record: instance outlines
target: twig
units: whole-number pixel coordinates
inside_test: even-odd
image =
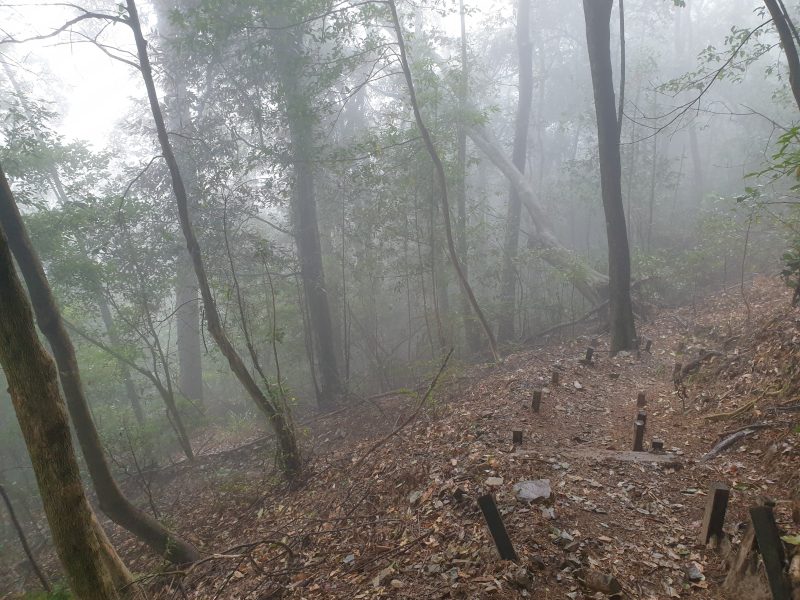
[[[445,368],[455,348],[451,348],[444,360],[438,372],[432,381],[423,397],[412,414],[402,423],[386,436],[375,443],[367,451],[347,472],[348,473],[359,467],[367,457],[379,447],[409,424],[413,420],[416,418],[419,412],[432,391]]]

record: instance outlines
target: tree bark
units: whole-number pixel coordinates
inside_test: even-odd
[[[631,266],[621,186],[620,128],[617,119],[611,60],[610,22],[613,0],[583,0],[587,40],[597,120],[602,196],[606,223],[609,257],[609,304],[611,332],[610,351],[614,353],[631,348],[636,336],[630,293]]]
[[[104,450],[90,412],[82,384],[76,355],[40,261],[32,245],[4,174],[0,171],[0,223],[4,229],[15,257],[25,279],[39,328],[48,340],[53,350],[66,400],[78,440],[103,513],[146,543],[157,553],[176,563],[196,561],[200,555],[194,547],[169,532],[157,521],[136,507],[124,496],[114,480],[104,456]]]
[[[467,133],[475,144],[506,177],[517,192],[521,202],[530,215],[535,227],[536,231],[529,234],[529,246],[538,247],[544,251],[543,258],[549,264],[565,273],[573,285],[595,306],[601,303],[607,293],[608,277],[589,267],[581,257],[564,247],[558,238],[552,223],[544,208],[536,199],[534,190],[522,173],[517,168],[503,150],[493,131],[488,127],[472,126]]]
[[[800,60],[790,26],[790,22],[780,7],[777,0],[764,0],[765,5],[767,6],[779,35],[782,47],[786,56],[789,73],[790,86],[798,108],[800,108]]]
[[[462,289],[467,296],[488,339],[495,362],[502,362],[502,358],[493,332],[488,323],[460,266],[453,239],[450,221],[450,212],[447,194],[447,187],[444,169],[440,158],[422,118],[417,101],[411,72],[408,64],[402,32],[394,0],[388,0],[400,53],[400,61],[405,77],[416,122],[435,167],[440,189],[445,230],[451,261],[459,279]]]
[[[34,326],[31,308],[15,269],[8,241],[0,224],[0,363],[7,378],[13,405],[26,443],[57,553],[71,588],[80,600],[109,600],[118,598],[112,579],[102,560],[98,540],[92,528],[92,512],[81,483],[79,469],[72,442],[66,408],[60,395],[56,366],[40,342]],[[2,188],[7,190],[7,184],[2,174]]]
[[[34,572],[41,583],[45,591],[51,592],[52,588],[48,580],[41,569],[32,552],[28,543],[27,538],[16,516],[14,509],[2,483],[0,483],[0,493],[6,506],[9,517],[16,531],[24,552]]]
[[[134,0],[126,0],[130,26],[135,38],[140,67],[163,156],[169,168],[181,225],[196,275],[206,313],[207,327],[220,350],[227,360],[231,369],[257,406],[267,417],[276,434],[282,466],[287,475],[300,472],[302,465],[293,428],[287,419],[285,407],[273,405],[260,388],[225,333],[207,278],[202,253],[194,232],[188,208],[188,197],[168,135],[159,103],[147,49],[147,43],[144,38]]]
[[[517,12],[516,34],[519,65],[518,72],[519,94],[511,161],[521,175],[524,175],[527,156],[528,134],[533,93],[533,48],[530,36],[530,0],[519,0]],[[498,342],[503,343],[515,340],[515,315],[517,272],[516,268],[521,222],[522,199],[513,184],[510,188],[507,211],[503,261],[501,304],[501,310],[498,321]]]

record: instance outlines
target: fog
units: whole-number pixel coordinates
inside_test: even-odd
[[[2,2],[0,15],[0,163],[77,357],[85,402],[115,478],[193,458],[210,445],[277,435],[276,465],[291,466],[295,424],[397,390],[423,390],[452,348],[451,368],[497,363],[521,349],[577,338],[575,326],[590,316],[604,322],[612,353],[635,350],[637,326],[665,307],[691,306],[698,295],[720,291],[743,296],[757,274],[797,281],[798,93],[793,93],[788,62],[767,4],[752,0],[616,1],[593,37],[580,1],[396,0],[397,22],[386,2],[140,0],[135,20],[128,4],[95,0],[73,4]],[[25,439],[5,379],[0,386],[0,477],[26,522],[36,524],[43,507]],[[19,273],[37,312],[38,337],[63,371],[58,345],[43,328],[33,285],[9,234]],[[76,446],[88,452],[69,397],[71,387],[62,379]],[[0,525],[2,544],[15,545],[16,534],[5,520]],[[78,453],[85,486],[98,476]],[[797,22],[798,4],[786,3],[788,22]],[[3,579],[0,592],[18,589]]]

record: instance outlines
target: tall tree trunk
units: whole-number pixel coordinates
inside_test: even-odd
[[[0,224],[0,362],[7,380],[12,401],[29,453],[56,550],[70,586],[80,600],[109,600],[118,598],[112,579],[102,559],[98,540],[92,527],[92,512],[81,483],[79,468],[72,443],[66,408],[59,392],[57,367],[40,342],[34,326],[31,308],[16,272],[4,228]],[[0,171],[3,192],[8,189],[4,174]]]
[[[125,383],[127,395],[137,421],[140,426],[144,424],[144,417],[139,396],[132,379],[129,367],[123,361],[117,361],[120,373]],[[119,346],[120,341],[106,300],[102,294],[98,294],[97,302],[101,315],[109,340],[113,346]]]
[[[227,359],[230,367],[257,406],[267,417],[276,435],[283,469],[289,474],[300,472],[302,464],[293,428],[286,414],[286,408],[281,405],[274,405],[264,394],[225,333],[207,278],[202,253],[194,232],[188,208],[188,196],[171,146],[158,99],[147,49],[147,43],[143,35],[134,0],[126,0],[129,17],[128,23],[133,30],[142,75],[162,152],[169,169],[182,229],[192,261],[206,313],[207,327],[221,352]]]
[[[292,196],[292,205],[296,240],[304,292],[308,307],[318,366],[320,386],[320,409],[327,410],[341,397],[342,388],[338,370],[332,323],[325,281],[318,225],[316,200],[314,190],[314,176],[311,162],[306,156],[311,144],[310,136],[302,117],[298,119],[290,117],[290,126],[296,187]]]
[[[400,61],[406,81],[411,102],[416,122],[435,167],[441,195],[442,209],[449,254],[463,291],[468,297],[471,305],[488,339],[495,362],[501,362],[502,358],[494,334],[477,302],[471,287],[462,270],[455,247],[452,234],[446,179],[443,165],[421,115],[414,88],[412,75],[408,63],[403,36],[394,0],[388,0],[400,53]]]
[[[200,320],[201,303],[198,297],[197,280],[189,257],[183,255],[179,257],[175,291],[176,299],[176,343],[178,351],[178,388],[181,394],[191,400],[201,401],[203,397],[202,345]],[[167,126],[172,133],[180,133],[192,123],[185,75],[176,67],[165,60],[163,66],[167,71],[167,89],[164,101],[166,109]],[[159,34],[167,43],[182,32],[170,20],[170,13],[179,7],[177,0],[155,0],[153,4],[156,12]],[[173,137],[176,157],[185,179],[186,186],[195,194],[199,189],[197,173],[186,151],[188,144],[184,137]],[[190,215],[195,218],[195,206],[190,206]],[[201,102],[200,111],[205,103]]]
[[[319,228],[312,157],[314,150],[313,130],[316,117],[307,97],[307,91],[300,76],[303,59],[301,49],[303,29],[293,29],[281,33],[276,41],[276,57],[281,78],[283,109],[289,126],[295,186],[291,198],[295,238],[300,265],[303,288],[307,303],[319,377],[320,394],[318,398],[320,410],[331,410],[331,406],[341,398],[343,391],[337,363],[335,340],[325,278]]]
[[[124,496],[114,480],[104,456],[104,450],[90,412],[82,384],[76,355],[40,261],[32,245],[4,174],[0,170],[0,220],[25,280],[39,327],[52,347],[68,408],[83,455],[98,498],[100,508],[112,521],[125,528],[147,544],[158,554],[178,563],[195,561],[200,557],[199,552],[190,544],[170,533],[163,525],[135,506]]]
[[[518,72],[519,94],[511,161],[521,175],[524,175],[527,156],[528,135],[533,91],[532,43],[530,37],[530,0],[519,0],[517,12],[516,34],[519,65]],[[498,341],[502,343],[515,340],[515,315],[517,272],[515,263],[517,259],[521,224],[522,199],[513,184],[510,188],[507,212],[504,247],[501,301],[501,312],[499,316]]]
[[[466,200],[466,162],[467,158],[466,147],[467,138],[465,125],[459,122],[457,134],[457,192],[456,197],[457,211],[456,232],[458,252],[465,274],[468,279],[468,250]],[[464,1],[460,0],[461,52],[461,79],[459,85],[459,106],[462,112],[466,109],[468,92],[469,78],[464,5]],[[478,354],[481,349],[481,343],[478,323],[474,321],[469,301],[465,294],[461,294],[461,309],[464,328],[466,345],[472,353]]]
[[[620,132],[617,117],[611,61],[610,22],[613,0],[584,0],[583,4],[586,24],[586,32],[597,120],[602,195],[607,231],[609,258],[609,302],[611,333],[611,353],[632,348],[636,335],[630,293],[631,265],[621,186]]]

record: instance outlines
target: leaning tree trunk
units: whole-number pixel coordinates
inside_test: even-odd
[[[82,487],[77,459],[73,447],[66,408],[59,392],[57,368],[39,340],[25,292],[17,275],[6,235],[0,224],[0,362],[7,380],[12,401],[29,453],[56,550],[70,586],[80,600],[110,600],[118,597],[111,576],[102,559],[99,543],[92,526],[92,511]],[[3,188],[7,186],[3,175]]]
[[[518,6],[516,31],[519,66],[518,72],[519,94],[511,161],[520,174],[524,175],[527,155],[528,132],[533,92],[532,46],[529,33],[530,23],[530,0],[519,0]],[[515,314],[517,274],[516,261],[518,252],[522,202],[515,186],[510,186],[504,246],[501,300],[501,310],[498,320],[498,341],[502,343],[512,341],[515,337]]]
[[[779,35],[782,47],[786,56],[789,73],[790,84],[796,103],[800,109],[800,60],[792,31],[793,25],[789,16],[781,10],[783,3],[778,0],[764,0],[765,5],[767,6]]]
[[[493,332],[486,319],[460,266],[452,235],[446,180],[443,164],[421,115],[414,88],[412,75],[408,63],[402,31],[394,0],[388,0],[400,53],[401,66],[405,77],[416,122],[428,152],[434,164],[440,189],[444,224],[450,258],[457,275],[463,291],[467,296],[474,311],[489,341],[491,351],[496,362],[501,362],[502,358]]]
[[[607,293],[608,277],[590,267],[583,258],[564,247],[557,236],[553,225],[543,206],[537,200],[532,186],[504,152],[493,131],[488,127],[472,126],[467,133],[475,144],[506,177],[519,196],[520,200],[532,219],[536,231],[528,234],[529,240],[528,245],[543,250],[542,258],[550,265],[566,274],[579,292],[594,305],[599,305]]]
[[[140,67],[163,156],[169,169],[181,225],[198,282],[206,314],[208,330],[234,373],[259,409],[265,414],[276,434],[282,465],[285,472],[291,474],[299,472],[302,465],[293,428],[288,420],[283,406],[273,404],[265,395],[230,341],[227,337],[209,285],[201,250],[195,235],[188,209],[188,197],[178,165],[173,152],[158,99],[147,49],[147,43],[142,32],[138,14],[134,0],[126,0],[129,17],[128,23],[132,28],[136,43]]]
[[[611,59],[610,22],[613,0],[583,0],[585,23],[597,121],[602,197],[607,230],[609,270],[609,303],[611,338],[610,351],[614,353],[631,348],[636,338],[636,333],[630,294],[631,265],[621,186],[620,132],[617,117]]]
[[[5,504],[10,519],[17,533],[21,545],[31,567],[46,592],[52,592],[52,588],[46,576],[39,565],[30,548],[24,531],[17,518],[12,504],[6,492],[2,483],[0,483],[0,494]]]
[[[4,174],[0,168],[0,222],[5,230],[12,250],[25,280],[40,330],[48,340],[53,350],[66,400],[88,470],[96,491],[100,508],[112,521],[125,528],[147,544],[157,553],[177,563],[191,562],[200,558],[199,553],[193,546],[170,533],[163,525],[135,506],[124,496],[114,480],[104,456],[104,449],[91,415],[82,384],[76,355],[40,261],[32,245]]]

